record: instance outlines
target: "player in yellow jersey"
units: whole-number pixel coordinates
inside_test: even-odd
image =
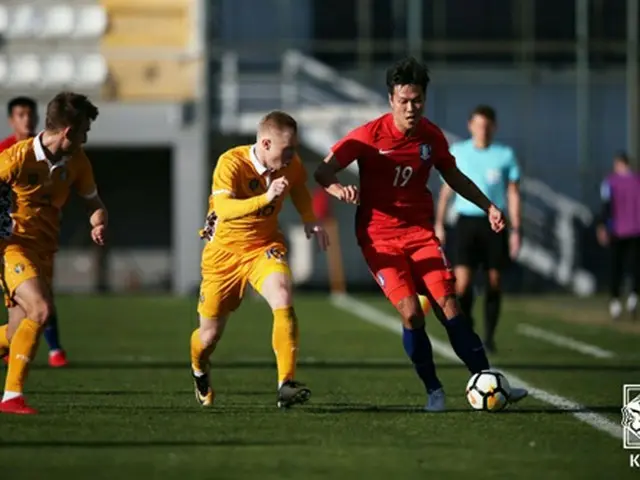
[[[202,278],[198,310],[200,326],[191,335],[191,358],[196,398],[202,406],[213,405],[214,396],[209,377],[209,359],[223,333],[229,314],[239,307],[248,282],[265,298],[273,312],[272,346],[276,357],[278,376],[278,407],[285,407],[306,402],[310,395],[310,389],[294,379],[296,366],[299,332],[292,299],[292,279],[287,259],[284,238],[278,227],[278,215],[281,210],[285,196],[289,194],[302,219],[307,237],[315,236],[324,251],[328,244],[328,235],[317,222],[313,212],[311,196],[306,186],[306,170],[296,153],[297,141],[297,123],[291,116],[283,112],[275,111],[266,115],[260,122],[255,145],[232,148],[220,156],[214,171],[207,221],[201,235],[207,242],[202,255]]]
[[[47,106],[45,130],[34,137],[17,143],[0,154],[0,253],[2,257],[0,279],[9,313],[9,323],[0,327],[0,350],[9,348],[9,360],[4,393],[0,407],[0,412],[19,414],[37,413],[24,401],[23,390],[29,364],[35,355],[40,335],[54,310],[53,296],[51,288],[55,253],[57,251],[61,211],[72,188],[85,200],[89,211],[92,240],[99,245],[103,245],[108,214],[98,195],[90,162],[82,149],[92,122],[98,116],[98,109],[83,95],[66,92],[57,95]]]

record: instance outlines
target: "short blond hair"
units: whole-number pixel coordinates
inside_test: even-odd
[[[297,134],[298,125],[294,118],[286,112],[278,110],[274,110],[265,115],[261,120],[259,124],[258,131],[259,134],[266,131],[271,130],[281,131],[290,130],[295,134]]]

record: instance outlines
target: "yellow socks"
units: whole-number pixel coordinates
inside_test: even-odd
[[[278,381],[280,385],[289,380],[294,380],[297,358],[299,334],[296,315],[292,306],[273,310],[274,318],[273,322],[272,345],[276,357],[278,374]],[[215,348],[215,344],[205,348],[200,338],[200,328],[192,332],[190,343],[190,352],[192,368],[196,375],[209,372],[209,358]]]
[[[209,358],[215,348],[215,343],[207,348],[203,347],[200,337],[200,329],[195,329],[191,336],[190,348],[192,368],[196,374],[201,374],[206,373],[209,369]]]
[[[9,362],[5,386],[5,395],[4,399],[17,396],[22,393],[28,372],[29,364],[33,359],[36,353],[42,327],[38,322],[25,318],[20,324],[12,339],[9,356]]]
[[[297,359],[299,335],[297,320],[293,307],[288,307],[273,310],[274,320],[272,338],[273,349],[276,356],[278,375],[278,383],[280,387],[284,382],[294,379]]]
[[[10,344],[7,338],[8,324],[7,324],[0,326],[0,350],[5,349],[9,349]]]

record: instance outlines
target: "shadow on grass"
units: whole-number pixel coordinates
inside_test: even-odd
[[[65,416],[71,414],[84,414],[88,413],[109,415],[114,413],[141,414],[160,414],[172,416],[197,416],[210,415],[219,416],[240,414],[281,415],[293,414],[298,415],[317,414],[321,415],[332,414],[422,414],[433,417],[457,415],[518,415],[547,414],[551,415],[581,413],[619,414],[621,406],[616,405],[582,406],[578,408],[565,408],[561,409],[550,406],[538,406],[514,405],[502,411],[494,413],[473,410],[469,407],[460,407],[448,408],[446,412],[438,413],[425,412],[422,405],[413,405],[401,404],[383,405],[371,403],[345,402],[312,403],[302,406],[297,406],[289,410],[276,409],[273,404],[264,402],[230,403],[222,404],[212,408],[203,408],[186,401],[176,405],[149,405],[131,404],[127,405],[91,404],[80,404],[60,406],[51,410],[46,409],[40,412],[44,415]],[[94,392],[98,395],[109,396],[111,391]]]
[[[52,448],[85,448],[89,449],[98,448],[139,448],[172,447],[211,446],[226,447],[289,447],[295,445],[302,445],[306,444],[298,439],[294,442],[278,442],[277,440],[261,441],[234,439],[228,439],[224,440],[206,440],[202,441],[194,440],[158,440],[136,441],[124,440],[120,441],[114,440],[99,441],[87,440],[54,440],[48,441],[44,440],[34,440],[0,441],[0,447],[2,450],[11,449],[41,447]]]
[[[164,397],[169,396],[193,396],[193,390],[189,389],[173,390],[160,390],[156,389],[142,390],[111,390],[107,389],[99,390],[49,390],[31,389],[28,394],[33,394],[47,396],[89,397],[99,397],[108,396],[121,397],[144,396],[148,397],[155,396],[160,396]],[[274,390],[255,390],[251,391],[239,391],[229,392],[235,395],[248,396],[255,396],[274,395]]]
[[[615,364],[604,362],[600,364],[578,363],[556,363],[552,364],[534,363],[500,363],[497,368],[506,370],[559,371],[628,372],[640,371],[640,365],[628,364]],[[190,370],[189,362],[152,361],[141,360],[139,361],[82,361],[70,364],[63,369],[68,370],[137,370],[148,369],[171,370]],[[408,361],[400,360],[363,361],[359,360],[319,360],[302,360],[298,362],[298,366],[310,369],[333,370],[403,370],[412,368]],[[259,360],[237,361],[215,361],[215,369],[241,370],[262,369],[276,369],[275,361]],[[436,362],[439,369],[465,370],[463,364]],[[48,366],[42,363],[31,366],[36,370],[51,370]]]
[[[316,405],[303,407],[304,411],[308,411],[314,413],[355,413],[359,412],[380,413],[423,413],[430,416],[435,415],[441,416],[458,415],[503,415],[507,414],[512,415],[549,414],[555,415],[559,414],[588,413],[620,413],[620,406],[586,406],[576,409],[558,409],[552,406],[546,407],[532,407],[528,408],[515,406],[492,414],[488,412],[476,411],[469,408],[448,408],[446,412],[440,413],[432,413],[426,412],[419,406],[393,405],[353,404],[327,404],[325,405]]]

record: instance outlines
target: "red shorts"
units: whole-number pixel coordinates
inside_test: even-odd
[[[402,299],[416,294],[429,295],[435,299],[455,294],[455,278],[451,266],[446,257],[440,243],[435,234],[421,232],[401,236],[397,238],[386,240],[380,240],[361,246],[364,257],[372,274],[391,303],[395,306]]]

